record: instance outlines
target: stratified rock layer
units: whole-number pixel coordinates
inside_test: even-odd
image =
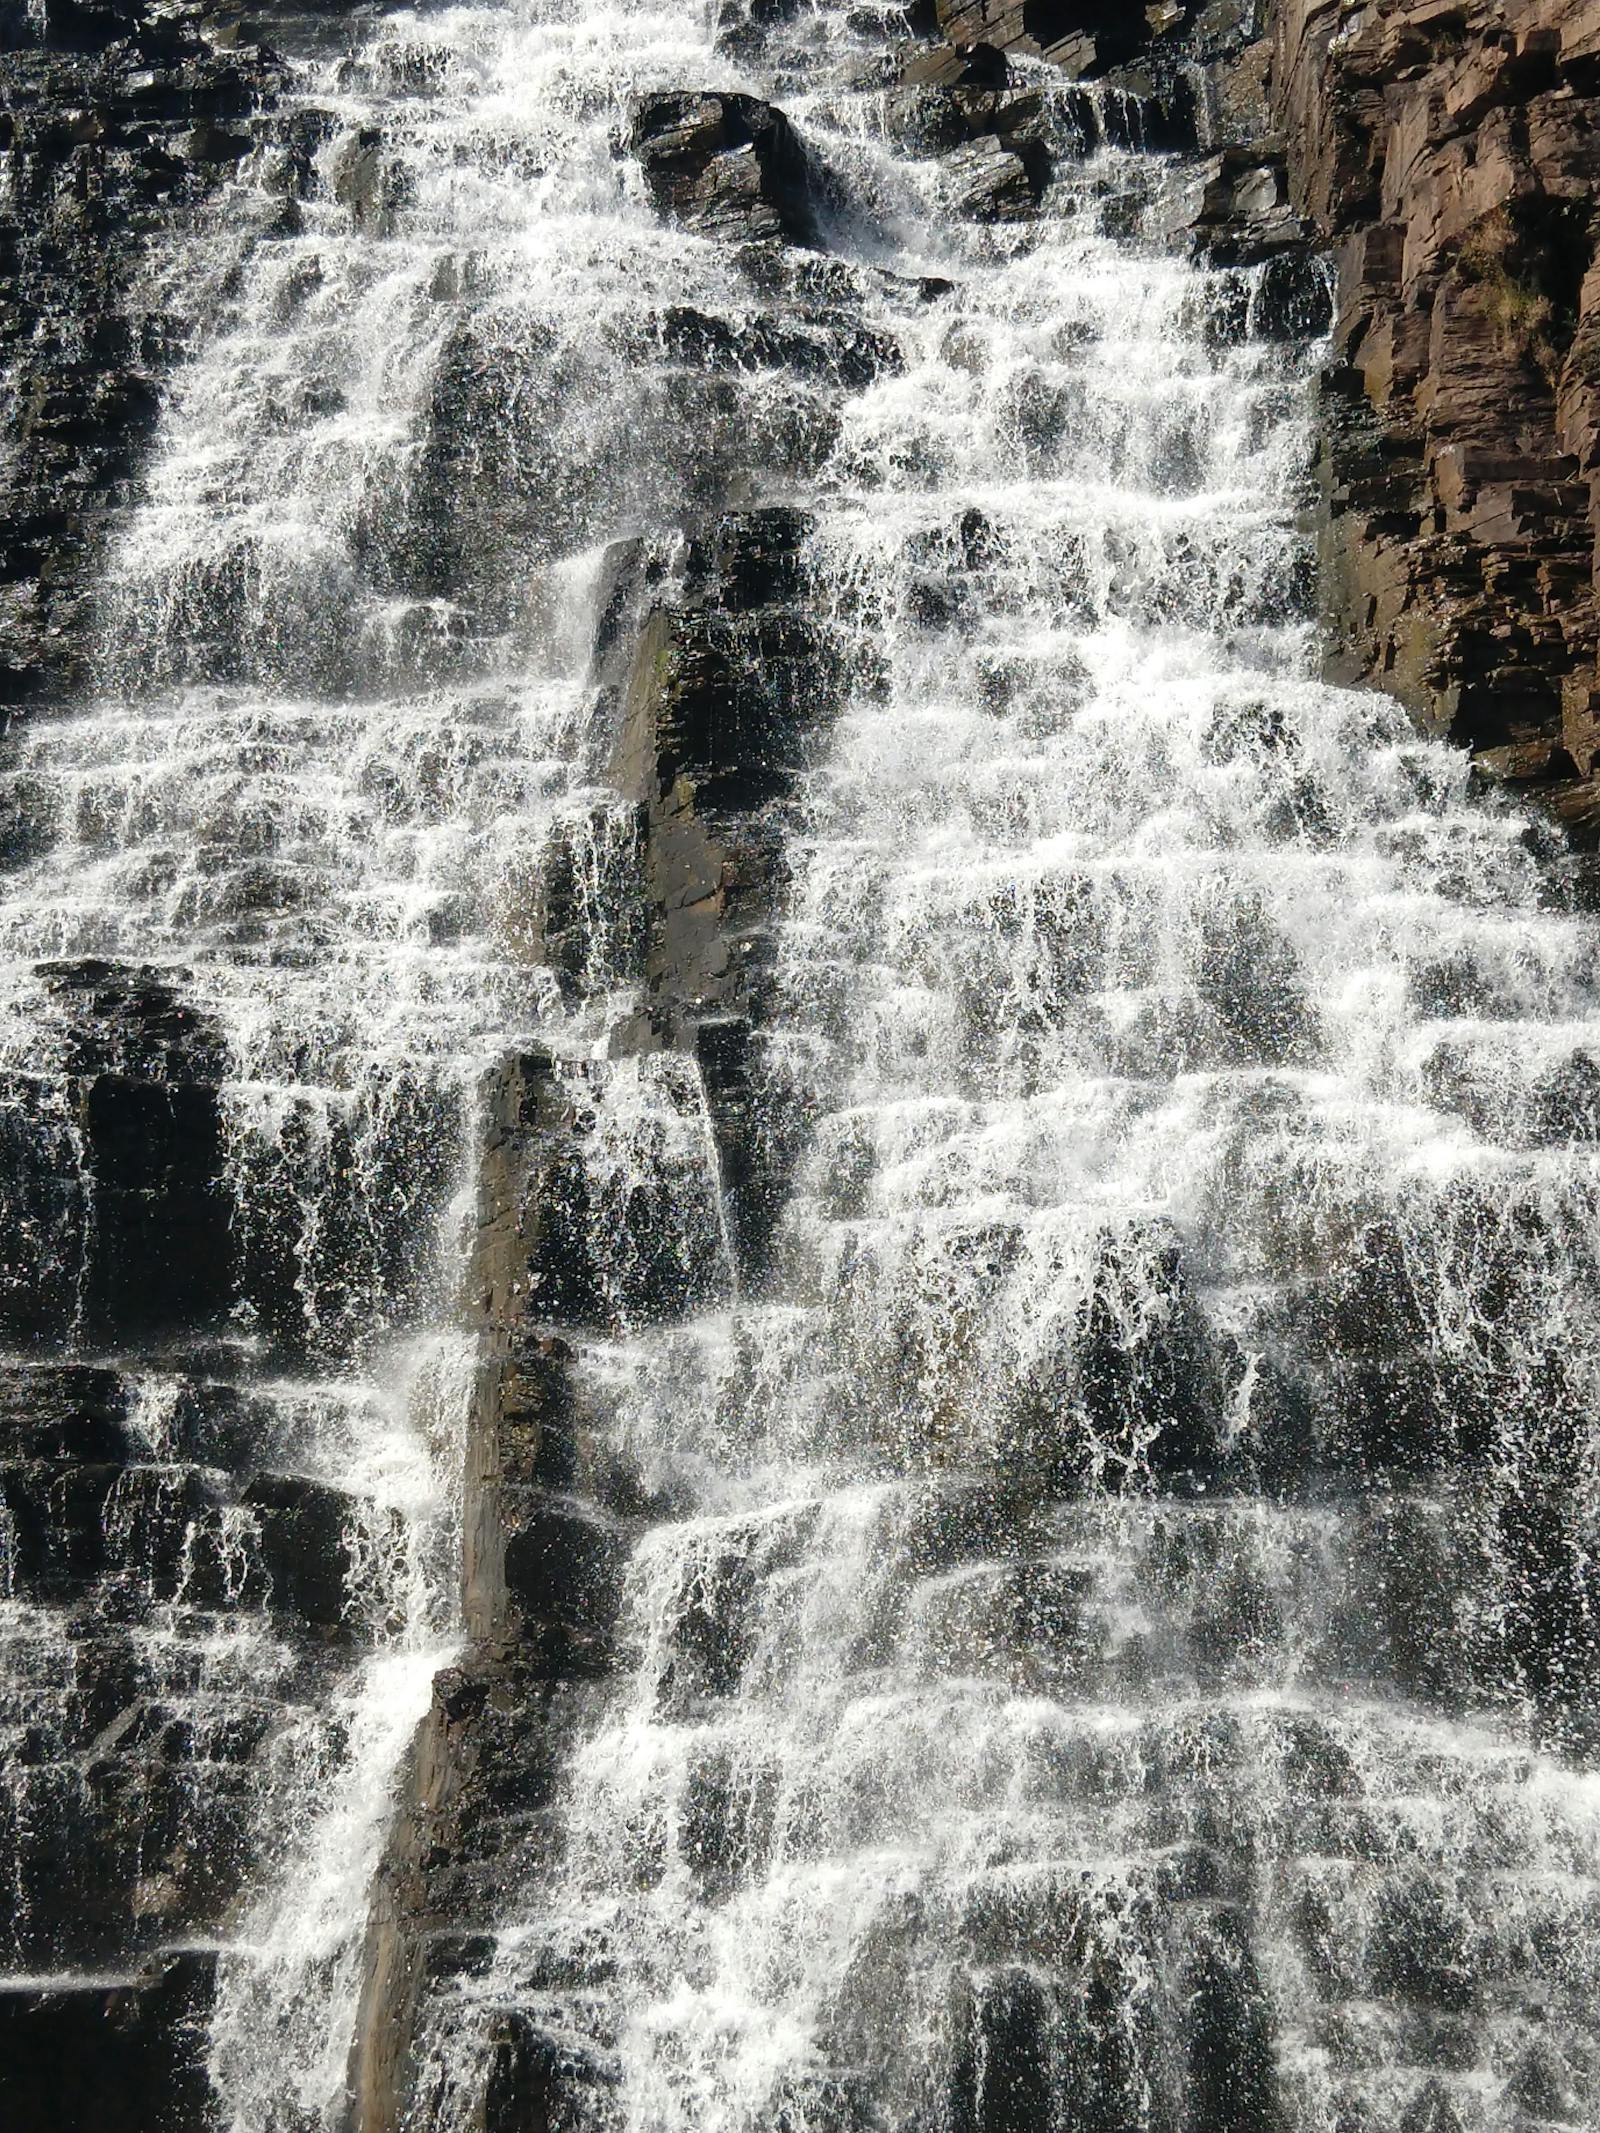
[[[1325,548],[1327,603],[1341,641],[1339,673],[1390,689],[1428,724],[1473,748],[1488,773],[1536,789],[1585,837],[1600,829],[1600,701],[1596,673],[1595,563],[1600,471],[1600,17],[1586,0],[1384,0],[1281,0],[1276,12],[1272,94],[1291,160],[1296,200],[1340,250],[1339,363],[1330,380],[1325,469],[1330,513]]]

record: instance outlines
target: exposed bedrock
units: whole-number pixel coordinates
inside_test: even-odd
[[[1586,0],[1422,0],[1278,0],[1271,97],[1290,157],[1296,201],[1339,250],[1338,363],[1329,377],[1324,457],[1328,512],[1324,549],[1327,608],[1340,640],[1338,673],[1392,690],[1426,723],[1472,748],[1488,774],[1537,791],[1587,842],[1600,830],[1600,700],[1596,671],[1595,555],[1600,518],[1600,209],[1600,20]]]
[[[253,149],[255,118],[282,86],[282,61],[252,33],[242,34],[238,12],[203,1],[163,8],[143,0],[46,0],[46,5],[6,9],[0,32],[0,396],[10,450],[0,472],[0,732],[11,709],[71,692],[83,680],[89,610],[106,541],[157,415],[162,377],[180,351],[181,332],[160,291],[141,286],[140,271],[151,238],[178,228]],[[0,811],[0,869],[13,832]]]

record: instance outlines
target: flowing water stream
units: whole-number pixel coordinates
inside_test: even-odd
[[[104,701],[23,734],[16,761],[53,838],[0,900],[0,1064],[28,1162],[2,1257],[49,1267],[62,1349],[133,1372],[147,1448],[123,1475],[128,1579],[196,1386],[247,1386],[258,1468],[344,1497],[341,1643],[309,1652],[249,1604],[261,1516],[226,1480],[180,1522],[211,1583],[156,1577],[136,1635],[145,1693],[223,1726],[276,1701],[250,1767],[246,1892],[228,1935],[210,2053],[222,2124],[249,2133],[338,2123],[367,1896],[405,1746],[456,1632],[454,1495],[472,1357],[454,1322],[483,1072],[516,1043],[601,1059],[638,1002],[599,941],[575,993],[529,945],[546,854],[622,820],[588,663],[606,543],[754,499],[811,513],[804,569],[847,680],[795,809],[767,1052],[774,1114],[808,1121],[764,1281],[726,1279],[727,1226],[704,1221],[706,1314],[585,1343],[578,1374],[596,1428],[665,1505],[627,1566],[619,1666],[561,1781],[559,1860],[505,1893],[489,1957],[425,2005],[410,2133],[479,2129],[509,2033],[547,2069],[549,2126],[606,2133],[1498,2133],[1600,2126],[1600,1798],[1595,1606],[1600,940],[1547,841],[1381,699],[1319,682],[1304,515],[1321,351],[1250,330],[1252,277],[1189,265],[1168,242],[1174,173],[1126,149],[1063,156],[1037,222],[990,229],[952,216],[945,170],[902,145],[880,92],[854,87],[892,11],[803,9],[747,73],[699,6],[520,0],[395,18],[305,86],[303,117],[247,170],[181,272],[205,299],[106,598]],[[25,1193],[75,1162],[70,979],[88,958],[173,985],[207,1034],[236,1266],[206,1354],[120,1353],[80,1262],[91,1197]],[[672,306],[748,318],[751,270],[728,245],[662,226],[616,140],[640,91],[707,85],[777,94],[831,175],[829,243],[861,321],[900,355],[863,382],[771,362],[713,378],[676,359],[661,330]],[[662,1081],[629,1068],[591,1162],[646,1183],[661,1150]],[[56,1612],[17,1598],[4,1624],[43,1726],[71,1669]],[[685,1163],[718,1189],[690,1092]]]

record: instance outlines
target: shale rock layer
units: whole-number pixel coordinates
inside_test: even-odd
[[[1338,363],[1329,380],[1326,442],[1328,606],[1340,642],[1339,673],[1393,690],[1425,722],[1471,748],[1488,774],[1537,791],[1587,840],[1600,825],[1594,776],[1600,751],[1595,592],[1600,462],[1600,25],[1586,0],[1378,0],[1281,0],[1275,12],[1272,89],[1301,207],[1339,251]]]

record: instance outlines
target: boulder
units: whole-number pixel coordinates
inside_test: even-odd
[[[990,222],[1012,222],[1030,219],[1036,212],[1049,175],[1048,155],[1040,144],[990,134],[972,141],[943,158],[951,202],[956,212],[964,218]]]
[[[702,234],[748,241],[783,241],[813,247],[820,242],[817,211],[817,173],[786,116],[777,108],[747,95],[687,91],[650,95],[638,107],[627,137],[627,147],[640,164],[656,206],[663,215]]]

